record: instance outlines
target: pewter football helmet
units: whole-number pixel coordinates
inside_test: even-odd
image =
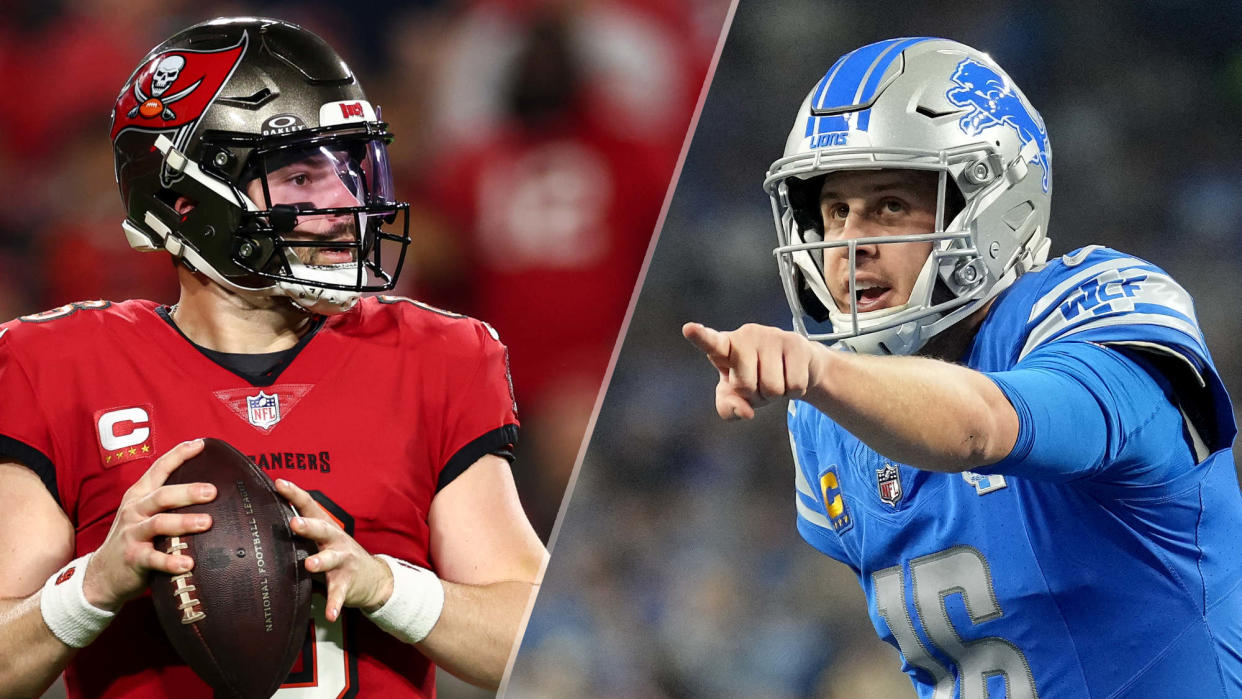
[[[397,280],[408,242],[408,204],[395,200],[386,147],[392,135],[345,62],[326,42],[306,29],[278,20],[242,17],[217,19],[188,28],[153,48],[124,85],[114,108],[112,129],[117,179],[127,215],[122,225],[131,246],[142,251],[163,250],[227,288],[237,292],[284,296],[313,313],[336,313],[350,308],[364,291],[391,290]]]
[[[932,38],[896,38],[865,46],[842,56],[804,99],[782,156],[770,167],[763,186],[770,196],[780,245],[774,251],[797,331],[813,340],[839,343],[849,350],[873,354],[910,354],[919,350],[930,338],[971,314],[1047,257],[1051,182],[1051,151],[1043,120],[1008,76],[988,55],[954,41]],[[925,170],[939,173],[935,230],[924,235],[825,240],[818,200],[822,176],[836,171],[871,169]],[[906,304],[869,312],[856,311],[855,254],[857,246],[931,240],[933,247]],[[823,250],[841,247],[848,249],[850,309],[842,312],[834,302],[824,276]]]

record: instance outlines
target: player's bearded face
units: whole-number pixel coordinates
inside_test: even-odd
[[[267,178],[270,201],[265,197],[261,181],[257,179],[248,182],[247,194],[254,201],[269,208],[281,204],[298,205],[300,209],[349,207],[361,205],[357,192],[361,192],[361,179],[343,154],[324,148],[268,171]],[[331,242],[354,243],[358,237],[357,217],[352,213],[340,214],[299,215],[292,231],[283,235],[289,241]],[[318,265],[352,264],[357,262],[357,248],[322,246],[293,246],[292,250],[303,264]]]
[[[831,241],[932,233],[935,227],[938,175],[932,172],[905,170],[858,170],[833,173],[825,176],[820,194],[820,212],[824,223],[825,241]],[[919,274],[931,251],[931,241],[884,244],[859,244],[855,256],[857,293],[851,297],[849,253],[846,246],[824,249],[825,278],[838,310],[847,314],[855,304],[859,313],[879,310],[907,303]]]

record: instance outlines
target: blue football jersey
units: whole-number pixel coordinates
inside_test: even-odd
[[[1156,265],[1094,245],[1074,252],[1022,276],[996,299],[963,362],[993,378],[1017,408],[1024,429],[1011,457],[978,472],[938,473],[885,459],[806,402],[790,402],[788,422],[796,466],[797,526],[814,548],[852,567],[865,591],[871,620],[880,637],[897,647],[920,697],[979,699],[987,697],[1242,697],[1242,501],[1230,448],[1236,433],[1231,405],[1202,338],[1188,294]],[[1041,377],[1068,383],[1094,400],[1092,410],[1079,410],[1071,400],[1039,392]]]

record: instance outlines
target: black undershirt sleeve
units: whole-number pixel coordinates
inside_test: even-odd
[[[63,507],[60,501],[55,469],[50,459],[40,451],[22,442],[0,434],[0,458],[7,458],[18,462],[34,471],[41,479],[57,503]]]
[[[486,433],[466,444],[451,457],[440,473],[436,489],[437,493],[463,473],[482,456],[489,454],[497,455],[512,463],[514,459],[513,448],[518,440],[518,428],[516,424],[508,424]]]

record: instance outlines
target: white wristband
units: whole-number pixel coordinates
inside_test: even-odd
[[[388,565],[393,575],[392,593],[387,602],[377,610],[366,614],[377,626],[404,642],[413,644],[422,641],[434,628],[443,610],[445,596],[442,583],[434,572],[407,562],[379,553],[378,558]]]
[[[115,613],[97,608],[86,599],[83,590],[83,582],[88,562],[92,554],[89,553],[72,561],[50,577],[42,588],[40,600],[41,614],[46,624],[56,637],[70,647],[81,648],[91,643],[114,618]]]

